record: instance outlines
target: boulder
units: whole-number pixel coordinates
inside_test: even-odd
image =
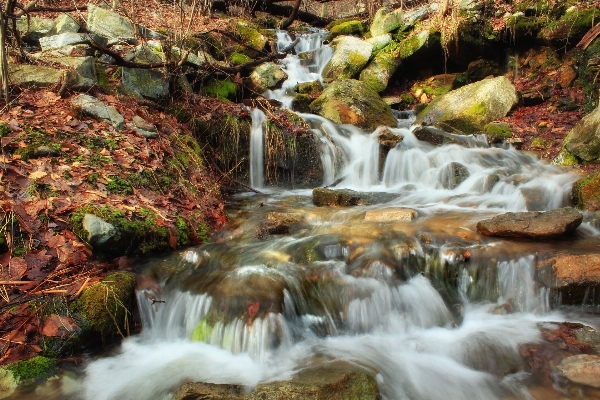
[[[267,43],[267,37],[260,33],[258,29],[248,21],[241,19],[235,19],[230,22],[230,28],[235,35],[244,41],[245,45],[256,51],[262,51]]]
[[[493,122],[486,124],[483,128],[483,132],[487,137],[488,141],[491,143],[496,143],[501,142],[510,138],[513,136],[510,125],[504,122]]]
[[[580,179],[573,185],[572,196],[574,202],[579,209],[583,209],[589,211],[600,211],[600,173],[596,173],[585,178]]]
[[[165,97],[169,94],[169,83],[162,71],[154,69],[126,68],[122,67],[122,80],[123,88],[131,95],[141,98],[148,98],[154,100],[158,100]],[[132,61],[147,64],[155,64],[163,62],[163,54],[161,45],[157,42],[150,41],[146,43],[138,46],[124,58],[128,61]]]
[[[497,78],[487,79],[461,87],[435,99],[422,111],[417,116],[416,123],[430,125],[441,122],[453,128],[468,134],[481,132],[487,123],[503,118],[518,102],[516,90],[510,81],[506,77],[502,76]]]
[[[82,44],[88,44],[92,39],[97,44],[101,46],[107,46],[107,38],[93,34],[86,34],[80,33],[66,32],[57,35],[49,36],[40,39],[40,45],[43,52],[61,48],[66,46],[70,46]]]
[[[388,33],[393,31],[397,29],[403,25],[403,13],[401,8],[391,11],[385,7],[381,7],[376,13],[374,17],[371,25],[370,30],[372,37],[374,37]]]
[[[248,81],[250,88],[259,93],[262,93],[269,89],[273,89],[281,87],[282,83],[287,79],[287,75],[280,66],[272,62],[267,62],[256,67],[250,75]]]
[[[307,95],[299,93],[296,93],[292,101],[292,109],[297,112],[302,113],[310,113],[310,104],[313,100],[312,98]]]
[[[360,74],[360,80],[366,83],[378,92],[381,92],[386,89],[390,79],[400,65],[402,60],[400,56],[401,48],[400,44],[396,42],[392,42],[383,48]]]
[[[360,72],[370,59],[373,49],[373,45],[368,42],[352,36],[340,36],[335,39],[332,44],[335,48],[334,53],[324,69],[322,75],[325,82],[331,82],[335,80],[348,79],[353,77]]]
[[[323,91],[323,86],[320,81],[314,81],[308,82],[298,83],[294,88],[294,92],[311,96],[315,96]]]
[[[365,27],[362,21],[358,20],[352,20],[350,21],[346,21],[336,24],[329,29],[329,33],[326,39],[330,40],[338,36],[343,35],[355,35],[362,36],[365,31]]]
[[[392,36],[388,33],[385,34],[373,37],[370,38],[366,40],[369,43],[373,45],[373,54],[375,54],[388,45],[392,40]]]
[[[522,237],[537,239],[550,238],[574,231],[581,223],[583,219],[583,215],[573,208],[563,208],[545,212],[539,212],[535,211],[531,212],[507,213],[497,216],[491,219],[478,222],[477,229],[480,233],[489,236]]]
[[[88,233],[87,242],[93,246],[102,245],[110,241],[117,233],[116,228],[111,224],[105,221],[93,214],[85,214],[82,223],[83,229]]]
[[[67,13],[63,13],[57,17],[54,21],[54,26],[53,33],[57,35],[65,33],[76,33],[79,31],[80,27],[73,17]]]
[[[590,287],[598,287],[600,284],[600,254],[573,254],[565,252],[556,254],[552,254],[547,257],[540,257],[537,263],[538,276],[540,281],[547,287],[554,291],[561,293],[561,299],[564,304],[582,304]]]
[[[329,85],[318,98],[311,103],[310,107],[313,112],[331,120],[336,123],[341,124],[353,124],[364,129],[373,130],[381,125],[396,127],[397,121],[392,112],[390,106],[381,99],[377,92],[364,82],[350,79],[337,81]]]
[[[374,375],[360,370],[353,366],[339,362],[331,365],[314,366],[301,370],[288,381],[271,382],[259,384],[251,393],[247,393],[243,386],[202,383],[186,383],[174,394],[171,400],[203,399],[218,400],[268,400],[291,399],[338,400],[373,400],[381,398]]]
[[[429,38],[429,30],[425,30],[415,34],[414,34],[404,39],[400,42],[400,56],[403,60],[411,56],[420,49],[428,42]]]
[[[80,109],[82,113],[103,121],[113,126],[118,130],[121,130],[125,128],[125,122],[123,117],[113,106],[108,106],[96,98],[92,96],[84,94],[81,94],[72,99],[72,103],[73,107]]]
[[[467,82],[470,83],[476,82],[484,79],[490,76],[496,76],[499,74],[500,68],[497,62],[490,60],[480,59],[469,63],[466,73],[467,77]]]
[[[600,160],[600,107],[598,107],[589,114],[582,118],[580,122],[576,124],[563,141],[563,147],[583,161],[591,162]]]
[[[128,19],[110,10],[102,8],[90,3],[88,6],[87,30],[92,33],[107,37],[111,39],[128,38],[136,37],[136,30],[134,24]]]
[[[389,193],[357,192],[350,189],[338,189],[316,188],[313,191],[313,203],[317,206],[340,206],[344,207],[351,206],[376,204],[388,202],[397,198],[397,195]]]
[[[24,88],[43,88],[52,87],[61,84],[63,78],[64,72],[60,70],[51,67],[34,65],[21,65],[9,64],[9,74],[11,83]]]
[[[463,165],[457,162],[452,162],[447,165],[443,171],[443,187],[450,190],[454,189],[467,179],[470,175],[468,169]]]
[[[39,40],[41,38],[45,36],[52,35],[55,27],[54,21],[45,18],[24,16],[16,20],[17,29],[22,39],[28,42],[36,44]]]
[[[97,80],[96,71],[95,58],[90,56],[88,57],[44,57],[45,60],[64,66],[76,72],[75,74],[70,74],[68,80],[68,86],[74,90],[81,91],[87,90],[96,84]]]
[[[582,385],[591,386],[595,388],[600,388],[600,356],[588,354],[581,354],[573,356],[567,357],[561,360],[555,368],[560,378],[569,382]]]
[[[417,139],[431,144],[435,146],[439,146],[451,144],[455,144],[460,145],[465,147],[469,147],[469,143],[467,138],[452,134],[446,132],[438,128],[433,127],[429,126],[422,126],[415,129],[413,133]]]
[[[371,210],[366,212],[364,220],[366,221],[379,222],[410,221],[411,221],[417,218],[418,214],[415,210],[406,208],[384,208],[386,209]]]
[[[378,137],[379,144],[384,148],[389,150],[394,148],[404,139],[403,135],[399,133],[393,132],[387,127],[383,127],[376,128],[379,132]]]

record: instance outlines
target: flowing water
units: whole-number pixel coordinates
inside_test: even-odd
[[[211,243],[140,265],[139,275],[155,280],[159,285],[139,288],[138,295],[143,333],[125,341],[115,354],[90,362],[74,398],[95,399],[165,399],[185,381],[240,384],[251,388],[261,382],[290,378],[297,371],[316,360],[344,360],[376,373],[383,399],[533,399],[532,393],[541,387],[557,399],[561,396],[551,385],[532,378],[518,352],[521,344],[541,342],[540,330],[550,321],[585,320],[582,307],[574,315],[561,307],[560,299],[536,279],[537,255],[558,250],[586,252],[597,246],[598,231],[586,222],[573,237],[554,242],[508,241],[479,236],[474,227],[477,221],[505,211],[546,210],[568,205],[569,190],[577,176],[560,171],[510,147],[490,147],[483,138],[468,137],[459,145],[432,146],[416,139],[410,117],[390,131],[404,139],[384,157],[377,140],[381,130],[366,132],[351,126],[338,126],[316,115],[302,115],[309,123],[321,149],[325,185],[339,180],[338,186],[384,195],[385,204],[347,208],[314,207],[310,190],[261,189],[262,194],[248,193],[229,198],[227,208],[232,224]],[[291,55],[282,62],[290,78],[281,89],[265,94],[291,105],[288,92],[296,83],[321,79],[319,74],[332,49],[319,47],[324,33],[304,34],[296,47],[297,53],[309,52],[309,64]],[[251,154],[252,186],[262,188],[262,113],[254,110]],[[372,221],[364,215],[389,207],[409,207],[419,214],[415,221]],[[256,225],[274,218],[293,220],[289,233],[258,240],[255,236]],[[457,184],[452,163],[460,163],[468,176]],[[286,34],[279,32],[280,50],[293,41]],[[148,298],[160,298],[165,303],[153,303]]]

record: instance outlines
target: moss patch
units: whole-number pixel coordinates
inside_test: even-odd
[[[201,93],[206,96],[222,100],[233,100],[237,91],[237,86],[228,76],[225,80],[220,80],[212,78],[207,81],[201,89]]]
[[[334,26],[330,29],[330,33],[328,36],[329,38],[333,38],[340,35],[357,35],[362,36],[365,31],[365,26],[361,21],[357,20],[351,20],[349,21],[342,22]]]
[[[136,280],[133,274],[122,272],[118,272],[106,276],[103,281],[92,286],[84,290],[77,302],[75,307],[82,316],[84,325],[83,329],[91,334],[98,334],[104,340],[119,335],[123,337],[129,334],[129,328],[130,304],[133,296]]]
[[[512,137],[513,135],[510,128],[510,125],[506,123],[489,123],[484,126],[483,131],[487,136],[490,142],[495,142],[505,140]]]
[[[253,61],[253,59],[242,53],[238,52],[234,52],[229,56],[229,60],[232,65],[240,65]]]
[[[13,364],[6,365],[4,368],[12,373],[15,379],[21,384],[32,384],[39,383],[47,379],[53,375],[57,369],[57,365],[56,360],[42,356],[36,356],[36,357]]]
[[[572,198],[577,208],[589,211],[596,211],[600,210],[600,172],[577,181],[574,185],[572,191]]]

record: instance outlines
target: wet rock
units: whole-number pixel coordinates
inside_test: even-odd
[[[397,29],[403,25],[403,12],[401,8],[392,11],[386,8],[387,7],[383,7],[378,10],[373,18],[373,21],[370,28],[370,32],[373,38],[393,31]]]
[[[597,355],[582,354],[565,358],[558,363],[556,370],[560,377],[572,383],[573,383],[600,388],[600,356]]]
[[[497,78],[487,79],[461,87],[435,99],[422,111],[418,114],[416,122],[426,125],[442,122],[467,134],[480,132],[487,123],[503,118],[518,102],[516,90],[509,80],[502,76]]]
[[[506,213],[495,217],[491,219],[478,222],[477,229],[480,233],[490,236],[525,237],[535,239],[539,239],[553,237],[574,231],[581,223],[583,218],[582,214],[572,208],[563,208],[545,212],[535,212]]]
[[[373,130],[381,125],[396,127],[397,121],[392,112],[390,106],[383,101],[375,90],[363,82],[351,79],[345,79],[330,84],[316,100],[312,102],[310,106],[312,111],[339,124],[353,124],[361,128],[366,129]]]
[[[387,127],[380,127],[376,129],[380,132],[379,133],[378,138],[380,145],[387,149],[392,149],[396,147],[398,143],[400,143],[404,138],[404,136],[398,133],[393,132]]]
[[[118,130],[121,130],[125,128],[125,121],[121,114],[119,114],[116,108],[106,105],[96,98],[92,96],[81,94],[72,99],[72,103],[73,107],[80,109],[82,113],[104,121],[110,124]]]
[[[538,276],[545,286],[549,288],[556,293],[560,293],[562,304],[582,304],[586,297],[589,295],[588,290],[600,286],[600,255],[596,254],[577,254],[559,253],[547,258],[540,257],[537,264]],[[589,301],[594,301],[593,297],[586,300]]]
[[[521,187],[520,191],[525,200],[527,211],[543,211],[546,205],[546,201],[544,197],[545,196],[545,192],[534,187],[530,188],[526,187]]]
[[[292,109],[297,112],[304,113],[310,113],[310,103],[312,103],[313,99],[307,95],[299,93],[297,93],[294,97],[292,101]]]
[[[294,88],[294,92],[302,94],[311,96],[315,96],[323,91],[323,86],[320,81],[314,81],[310,82],[298,83]]]
[[[596,211],[600,210],[600,172],[578,180],[573,186],[572,197],[574,202],[578,208],[590,211]]]
[[[563,148],[567,149],[570,153],[585,161],[591,162],[600,159],[600,107],[598,107],[587,115],[572,129],[564,140],[563,144]]]
[[[87,242],[93,246],[102,245],[111,240],[117,233],[116,228],[111,224],[92,214],[85,214],[82,223],[83,229],[88,233]]]
[[[466,138],[448,133],[440,129],[434,127],[428,126],[421,126],[414,130],[413,133],[417,139],[431,144],[435,146],[440,146],[450,144],[456,144],[467,147],[469,146]]]
[[[406,208],[387,208],[383,209],[366,211],[364,221],[382,222],[405,221],[411,221],[417,218],[418,214],[415,210]]]
[[[315,188],[313,191],[313,203],[317,206],[341,206],[343,207],[361,205],[368,205],[388,202],[396,198],[398,195],[387,193],[372,193],[358,192],[348,189],[339,189]]]
[[[124,38],[133,38],[136,34],[136,30],[134,24],[128,19],[110,10],[102,8],[90,3],[88,6],[87,31],[113,39]]]
[[[340,36],[333,41],[332,46],[335,46],[335,50],[330,60],[325,67],[322,74],[324,82],[328,82],[352,78],[360,72],[370,59],[373,49],[373,45],[361,39],[351,36]]]
[[[237,385],[224,385],[204,383],[187,383],[174,394],[171,400],[205,399],[210,400],[268,400],[297,399],[334,400],[374,400],[380,398],[376,380],[373,375],[360,370],[353,366],[339,363],[324,366],[310,367],[297,373],[291,380],[259,384],[252,393],[247,393],[244,387]]]
[[[51,67],[25,64],[23,65],[19,65],[9,64],[9,74],[11,83],[24,88],[44,88],[56,86],[62,83],[64,73],[60,70]]]
[[[458,186],[467,179],[470,175],[469,171],[465,166],[457,162],[453,162],[448,165],[447,169],[449,173],[448,179],[444,179],[443,186],[448,189],[452,190]]]
[[[490,143],[498,143],[508,139],[512,137],[513,135],[509,124],[502,122],[492,122],[483,126],[483,133],[486,134],[487,138]]]
[[[375,57],[360,74],[360,80],[366,83],[378,92],[381,92],[387,88],[389,80],[398,68],[402,62],[401,53],[402,48],[400,44],[396,42],[391,42],[377,53]]]
[[[282,70],[280,66],[272,62],[268,62],[260,65],[255,68],[249,77],[248,83],[251,89],[252,89],[259,93],[262,93],[269,89],[274,89],[280,87],[283,82],[288,78],[287,74]]]
[[[289,233],[289,224],[286,224],[284,221],[276,220],[274,221],[264,221],[258,224],[257,229],[256,227],[255,235],[258,239],[263,240],[272,235],[279,234],[285,234]]]
[[[304,213],[300,212],[289,211],[285,212],[280,212],[274,211],[266,214],[265,217],[268,220],[274,221],[278,221],[284,224],[290,225],[299,223],[304,221],[306,217]]]

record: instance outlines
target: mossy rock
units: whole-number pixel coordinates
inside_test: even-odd
[[[312,98],[307,95],[299,93],[297,93],[294,97],[292,101],[292,109],[297,112],[304,113],[310,113],[310,104],[313,100]]]
[[[242,40],[245,45],[255,50],[259,51],[263,50],[267,42],[267,37],[262,34],[258,29],[259,28],[248,21],[240,19],[235,19],[230,22],[230,28],[235,35]]]
[[[572,192],[572,198],[577,208],[589,211],[596,211],[600,210],[600,172],[581,179],[574,184]]]
[[[399,43],[393,41],[379,51],[375,57],[360,74],[360,80],[366,83],[378,92],[381,92],[387,88],[389,80],[399,67],[402,59],[400,55],[402,48]]]
[[[370,28],[370,31],[373,37],[374,37],[388,33],[398,29],[403,25],[403,13],[401,8],[391,11],[384,7],[383,7],[378,10],[373,18],[373,21]]]
[[[456,75],[452,74],[442,74],[440,75],[436,75],[425,80],[416,82],[411,89],[412,94],[418,99],[424,92],[429,98],[434,98],[445,94],[451,91],[455,87],[457,80]]]
[[[421,32],[410,36],[400,42],[400,47],[399,54],[401,59],[405,59],[411,56],[415,53],[428,42],[430,34],[429,30],[425,30]]]
[[[206,82],[205,82],[200,91],[202,95],[209,97],[218,99],[223,100],[234,100],[237,92],[237,85],[228,77],[221,80],[219,79],[211,78]]]
[[[552,164],[563,166],[574,166],[579,164],[579,160],[575,155],[571,153],[565,148],[563,148],[556,157],[552,160]]]
[[[567,45],[571,47],[575,46],[592,27],[600,14],[600,11],[595,7],[591,7],[584,10],[576,9],[563,15],[556,23],[552,23],[545,26],[538,34],[538,39],[556,46]]]
[[[598,101],[600,90],[600,79],[598,79],[598,69],[595,61],[600,55],[600,38],[597,38],[583,51],[579,54],[576,61],[578,78],[577,81],[582,88],[585,94],[584,101],[584,107],[588,112],[591,111],[599,105]]]
[[[549,147],[550,143],[549,145],[548,141],[538,137],[537,137],[533,139],[531,143],[531,149],[538,150],[543,150]]]
[[[600,106],[589,114],[582,118],[580,122],[576,124],[563,141],[563,147],[583,161],[592,162],[600,160]]]
[[[316,100],[311,103],[310,107],[312,111],[339,124],[353,124],[364,129],[373,130],[381,125],[397,127],[397,120],[394,116],[389,105],[384,102],[375,90],[365,83],[357,80],[347,79],[331,83]]]
[[[512,137],[513,135],[509,124],[500,122],[493,122],[486,124],[483,128],[483,133],[487,135],[488,141],[494,143],[503,141]]]
[[[55,359],[49,358],[42,356],[36,356],[36,357],[16,363],[3,366],[0,370],[11,372],[13,380],[20,385],[28,385],[40,383],[53,376],[57,369],[57,363]],[[5,376],[4,381],[9,387],[15,384],[11,383],[8,375],[5,371],[4,376]]]
[[[178,122],[183,123],[187,123],[192,117],[191,113],[184,107],[179,104],[175,103],[171,103],[165,108],[165,112],[170,115],[174,116]]]
[[[331,40],[336,37],[342,35],[353,35],[362,36],[365,31],[365,27],[362,21],[358,20],[353,20],[340,23],[331,28],[329,35],[327,37],[328,40]]]
[[[314,96],[322,92],[323,86],[320,81],[314,81],[310,82],[299,83],[293,88],[294,92],[311,96]]]
[[[76,303],[75,308],[81,316],[83,322],[82,331],[82,336],[99,337],[106,341],[118,336],[124,337],[129,335],[129,323],[131,316],[136,280],[135,275],[127,272],[117,272],[107,276],[100,282],[85,289]]]
[[[368,62],[372,54],[373,45],[360,39],[350,36],[340,36],[334,40],[333,45],[335,49],[334,53],[324,69],[322,74],[325,82],[331,82],[335,80],[346,79],[352,78],[358,74]]]
[[[500,70],[498,63],[493,60],[480,59],[470,63],[466,71],[468,83],[476,82],[490,76],[496,76],[499,74]]]
[[[238,52],[234,52],[229,56],[229,60],[232,65],[241,65],[253,61],[253,59],[246,55],[242,53]]]

